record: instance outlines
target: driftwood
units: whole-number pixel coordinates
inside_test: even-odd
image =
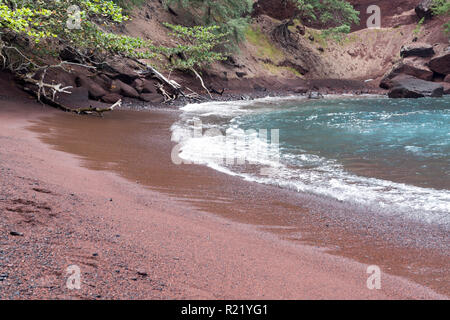
[[[56,101],[57,93],[70,94],[72,93],[68,90],[73,86],[63,86],[63,84],[49,84],[44,81],[48,70],[51,68],[60,68],[64,70],[66,65],[75,65],[90,69],[96,69],[96,67],[87,65],[65,61],[58,63],[60,64],[40,66],[38,65],[30,59],[17,48],[10,46],[6,46],[4,42],[0,40],[0,56],[4,68],[7,68],[11,71],[16,73],[23,82],[37,86],[37,92],[25,86],[24,90],[36,96],[36,97],[39,102],[47,104],[65,111],[80,114],[91,114],[96,113],[102,116],[104,112],[111,111],[122,104],[121,99],[109,107],[105,108],[92,107],[72,109]],[[13,61],[12,57],[10,56],[9,51],[13,51],[20,57],[17,61]],[[34,79],[35,75],[42,70],[42,73],[39,80]],[[29,72],[24,75],[19,73],[31,69],[35,72]]]
[[[103,117],[103,113],[106,112],[112,111],[116,108],[121,106],[122,100],[118,101],[109,107],[104,108],[100,108],[91,106],[86,108],[78,108],[74,109],[63,105],[55,100],[44,95],[41,95],[39,101],[46,104],[66,112],[89,115],[90,114],[97,114]],[[25,87],[24,90],[37,97],[37,92],[31,89]]]
[[[134,58],[130,59],[134,61],[137,63],[147,69],[144,73],[151,74],[157,79],[171,88],[172,88],[177,95],[183,95],[184,97],[184,94],[181,89],[182,89],[182,86],[176,82],[172,80],[170,80],[163,75],[153,67],[137,59]]]

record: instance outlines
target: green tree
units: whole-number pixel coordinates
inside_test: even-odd
[[[299,10],[299,14],[314,21],[318,21],[323,24],[330,24],[334,26],[328,31],[346,33],[350,32],[350,28],[352,24],[359,24],[359,12],[355,10],[351,4],[344,0],[288,0],[294,3]]]
[[[434,14],[438,16],[450,16],[450,1],[446,0],[434,0],[433,3],[432,9],[433,13]],[[446,33],[450,34],[450,21],[447,21],[444,25],[444,29]]]
[[[172,60],[171,61],[172,67],[183,70],[191,70],[196,67],[203,67],[208,65],[215,61],[225,60],[226,58],[224,54],[215,51],[214,48],[218,45],[224,43],[224,39],[228,34],[218,32],[219,28],[218,26],[202,27],[204,26],[187,27],[165,23],[164,25],[171,30],[169,35],[176,39],[180,40],[176,46],[171,48],[160,47],[160,51]]]
[[[234,41],[238,42],[244,39],[245,35],[245,31],[248,25],[248,14],[252,12],[253,0],[166,0],[167,5],[175,6],[186,10],[186,12],[197,25],[210,26],[215,25],[219,26],[218,32],[228,34]]]
[[[36,44],[46,48],[55,47],[52,41],[82,49],[84,48],[94,50],[98,53],[113,53],[136,57],[154,57],[153,48],[150,42],[137,38],[120,35],[106,31],[113,25],[121,23],[129,19],[122,12],[122,8],[108,0],[0,0],[0,25],[1,31],[0,36],[3,40],[2,33],[9,32],[32,39]],[[57,41],[52,40],[57,37]]]

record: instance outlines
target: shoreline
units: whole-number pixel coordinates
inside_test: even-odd
[[[20,111],[1,112],[2,123],[9,123],[1,128],[1,137],[6,147],[1,153],[2,172],[8,172],[7,178],[3,180],[1,208],[8,216],[6,227],[2,224],[2,242],[6,243],[6,257],[13,258],[8,253],[14,252],[25,260],[4,264],[9,277],[0,284],[6,291],[0,290],[2,298],[19,298],[11,286],[18,285],[12,279],[27,287],[20,291],[22,297],[39,298],[90,298],[94,299],[127,298],[183,299],[190,298],[308,299],[321,298],[373,299],[396,298],[447,298],[406,280],[383,273],[383,288],[379,291],[366,289],[366,265],[323,252],[327,246],[306,245],[308,239],[295,240],[279,236],[288,229],[270,222],[270,217],[252,212],[240,221],[227,216],[226,212],[209,214],[212,202],[214,209],[222,212],[225,205],[213,194],[204,194],[202,200],[191,194],[191,203],[181,200],[191,189],[182,184],[174,191],[163,176],[152,176],[158,187],[149,190],[145,181],[134,183],[117,176],[123,174],[111,163],[105,167],[108,158],[89,162],[87,157],[79,154],[77,159],[68,154],[52,150],[37,139],[37,134],[24,129],[32,119],[35,133],[37,118],[40,123],[40,135],[58,136],[57,131],[62,128],[41,125],[60,117],[85,124],[86,120],[55,112],[36,111],[36,103],[29,101],[30,106]],[[65,279],[64,268],[75,261],[87,269],[81,292],[71,292],[64,288]],[[210,172],[208,168],[198,167],[191,174],[197,175],[196,185],[223,175]],[[157,112],[153,114],[153,131],[165,135]],[[29,217],[29,205],[48,214],[49,222],[40,216]],[[34,257],[35,250],[23,255],[30,246],[39,246],[37,252],[48,251],[48,255]],[[266,187],[255,186],[252,196],[257,197],[267,193]],[[12,227],[25,235],[16,237],[7,234]],[[234,188],[246,188],[247,184],[231,181]],[[163,143],[159,137],[153,137],[153,147]],[[30,255],[37,260],[35,265],[30,264]],[[30,289],[30,280],[38,284]],[[245,196],[238,196],[238,201],[246,200]],[[236,203],[229,203],[236,209],[240,206]],[[72,236],[67,239],[64,235],[68,231]],[[99,119],[87,119],[94,124]],[[265,226],[263,231],[254,224]],[[56,144],[46,140],[57,149]],[[25,275],[25,280],[16,275]]]

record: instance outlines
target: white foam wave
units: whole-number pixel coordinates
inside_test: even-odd
[[[450,225],[450,191],[419,187],[373,178],[362,177],[346,172],[340,164],[328,159],[305,153],[298,155],[283,155],[281,162],[273,160],[273,154],[268,153],[265,157],[257,156],[245,146],[231,150],[224,136],[192,136],[192,117],[203,117],[213,115],[227,115],[232,123],[235,117],[250,112],[260,112],[247,107],[257,104],[268,106],[296,98],[266,98],[258,101],[220,102],[184,106],[180,121],[172,126],[172,139],[180,145],[180,157],[191,162],[205,165],[213,169],[230,175],[239,176],[249,181],[275,185],[285,188],[331,198],[357,205],[375,207],[388,214],[401,214],[410,218],[425,222]],[[238,159],[246,159],[248,163],[254,163],[270,168],[273,174],[269,176],[262,176],[254,172],[249,172],[245,166],[227,165],[226,161],[228,152],[234,152],[232,156]],[[231,137],[242,138],[242,131],[235,127],[229,128],[229,121],[227,126],[217,127],[223,130],[227,129]],[[271,150],[266,142],[255,138],[254,142],[261,149]],[[420,151],[408,146],[407,151],[414,152]],[[296,166],[292,165],[292,160],[296,160]]]

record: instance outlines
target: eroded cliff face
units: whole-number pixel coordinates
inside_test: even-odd
[[[224,63],[219,63],[209,68],[208,73],[223,79],[258,78],[270,77],[314,79],[322,78],[357,79],[361,80],[381,78],[400,58],[400,50],[403,45],[416,41],[432,44],[438,54],[448,46],[448,37],[442,31],[443,18],[435,18],[426,21],[421,28],[417,29],[419,19],[414,10],[421,0],[349,0],[360,13],[361,24],[353,26],[353,32],[337,40],[322,37],[318,28],[327,27],[305,22],[306,28],[299,25],[289,26],[290,38],[287,44],[274,36],[274,30],[283,20],[291,17],[295,9],[289,1],[275,0],[257,0],[254,5],[253,22],[247,32],[247,41],[241,43],[239,51],[234,53],[232,59]],[[159,1],[149,1],[145,5],[134,12],[134,18],[126,27],[127,33],[150,39],[157,43],[168,44],[168,39],[160,22],[167,21],[179,23],[180,16],[168,13]],[[366,9],[375,3],[381,10],[381,29],[367,29],[366,23],[369,16]]]

